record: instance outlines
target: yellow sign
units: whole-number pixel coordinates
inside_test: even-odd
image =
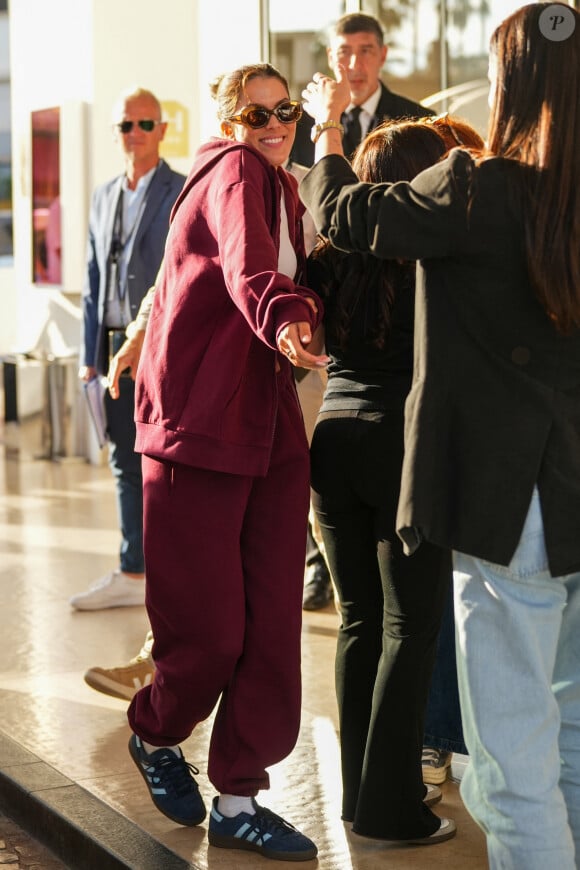
[[[166,133],[160,149],[162,156],[167,157],[189,157],[189,117],[187,108],[178,102],[169,100],[170,101],[161,101],[163,117],[168,123]]]

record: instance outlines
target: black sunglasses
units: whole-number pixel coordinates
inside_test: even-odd
[[[297,122],[303,114],[302,104],[298,101],[289,100],[280,104],[271,110],[259,105],[251,104],[241,109],[239,114],[230,117],[227,120],[240,123],[252,129],[259,129],[265,127],[273,114],[281,124],[289,124]]]
[[[149,119],[142,119],[135,122],[128,120],[120,122],[115,125],[122,134],[127,134],[131,132],[135,123],[137,124],[140,129],[146,132],[150,132],[153,131],[154,127],[163,123],[162,121],[157,121]]]

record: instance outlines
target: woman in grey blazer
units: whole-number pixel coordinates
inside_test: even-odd
[[[477,161],[461,149],[408,184],[360,185],[342,156],[338,118],[349,97],[343,71],[337,83],[318,72],[303,94],[318,125],[317,164],[301,184],[301,195],[319,228],[338,249],[418,260],[414,381],[406,406],[406,449],[398,517],[399,533],[410,553],[424,540],[453,549],[459,675],[465,735],[472,761],[462,783],[462,795],[470,812],[486,831],[490,866],[496,870],[569,870],[580,866],[580,159],[580,14],[568,5],[537,3],[523,7],[499,25],[492,38],[490,59],[491,109],[487,154]]]

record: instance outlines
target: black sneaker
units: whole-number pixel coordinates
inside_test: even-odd
[[[172,749],[161,748],[149,754],[144,749],[141,739],[133,733],[129,742],[129,751],[147,785],[154,804],[166,816],[181,825],[192,826],[200,824],[206,816],[206,809],[197,784],[192,774],[200,772],[191,764],[186,762],[180,748],[178,757]]]
[[[253,804],[256,811],[254,815],[243,812],[231,818],[223,816],[217,809],[218,797],[213,800],[208,829],[208,839],[210,844],[217,847],[255,851],[268,858],[291,861],[304,861],[316,858],[317,848],[314,843],[286,821],[269,810],[260,806],[253,799]]]

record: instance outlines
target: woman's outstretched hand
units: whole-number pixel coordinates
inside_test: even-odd
[[[331,359],[325,354],[316,353],[319,349],[319,341],[313,339],[312,330],[308,322],[299,322],[290,324],[280,331],[277,342],[278,350],[295,366],[300,368],[313,369],[325,368]]]

